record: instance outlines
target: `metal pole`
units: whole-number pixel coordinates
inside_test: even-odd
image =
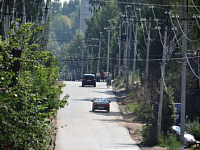
[[[165,26],[164,37],[164,41],[163,52],[162,59],[161,70],[161,74],[160,89],[160,98],[159,102],[158,115],[158,121],[157,125],[158,137],[162,136],[161,135],[161,127],[162,115],[163,99],[163,94],[164,84],[165,68],[165,64],[167,49],[166,44],[167,46],[167,26]]]

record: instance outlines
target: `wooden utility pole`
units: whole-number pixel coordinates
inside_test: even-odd
[[[149,17],[149,22],[148,29],[147,33],[148,31],[147,36],[147,47],[146,58],[145,73],[145,78],[144,89],[145,101],[147,98],[147,92],[148,80],[149,66],[149,59],[150,47],[151,33],[151,17]]]
[[[165,68],[166,63],[167,47],[167,26],[165,26],[164,33],[164,39],[163,52],[162,59],[161,70],[161,74],[160,89],[160,98],[159,102],[158,115],[158,120],[157,127],[158,137],[161,137],[161,129],[162,115],[163,99],[163,94],[164,84]]]
[[[186,79],[187,63],[186,59],[188,43],[186,35],[187,37],[188,33],[188,7],[187,7],[183,7],[183,16],[184,18],[183,23],[183,27],[184,35],[182,41],[182,62],[181,79],[181,123],[180,140],[180,150],[184,150],[184,139],[185,123],[185,115],[186,93]],[[187,1],[187,6],[188,6],[188,0]]]

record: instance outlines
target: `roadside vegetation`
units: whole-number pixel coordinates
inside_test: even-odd
[[[155,111],[153,107],[153,106],[144,109],[144,105],[141,101],[143,96],[144,96],[143,92],[143,88],[140,86],[136,86],[135,93],[130,90],[126,91],[124,87],[125,87],[123,80],[125,79],[117,77],[113,82],[113,87],[116,89],[124,89],[122,92],[125,96],[119,104],[124,105],[126,111],[133,113],[133,121],[135,122],[142,123],[143,125],[142,130],[136,133],[137,134],[142,135],[143,139],[141,143],[139,143],[142,147],[149,146],[157,146],[165,148],[172,150],[175,150],[180,148],[180,143],[178,135],[172,134],[171,126],[176,118],[177,117],[174,113],[173,101],[172,100],[171,106],[172,108],[171,113],[171,117],[169,118],[164,118],[163,122],[167,125],[162,127],[167,129],[163,130],[161,137],[158,139],[155,138],[156,133],[156,129],[153,125],[154,122],[152,122],[153,118],[155,118]],[[200,133],[200,126],[198,120],[191,122],[190,121],[186,123],[186,131],[191,134],[195,137],[195,139],[199,141]],[[185,148],[188,150],[195,150],[196,146],[194,145],[190,147]],[[162,113],[164,114],[166,113],[166,117],[169,113],[169,109],[165,110],[166,112]],[[166,105],[164,108],[170,105],[170,102],[164,104]],[[171,123],[168,122],[171,121]],[[174,119],[169,119],[172,118]]]
[[[59,100],[59,97],[62,91],[63,84],[57,85],[56,81],[58,78],[58,71],[59,69],[56,62],[56,58],[48,51],[37,51],[40,47],[39,45],[32,42],[33,34],[35,39],[43,29],[43,27],[36,28],[29,23],[23,25],[18,31],[10,30],[10,37],[5,40],[0,39],[0,64],[1,68],[0,79],[0,125],[0,149],[41,149],[48,150],[52,145],[51,137],[54,129],[51,124],[51,119],[55,118],[58,109],[66,105],[68,96],[66,95],[63,100]],[[15,56],[15,53],[19,53],[18,57]]]

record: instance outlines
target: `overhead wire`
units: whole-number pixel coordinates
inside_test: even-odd
[[[158,29],[161,45],[162,43],[163,48],[167,48],[164,44],[162,39],[163,37],[160,30],[162,28],[159,28],[159,24],[158,19],[157,19],[154,11],[154,7],[152,6],[149,7],[151,8],[154,18],[154,19],[156,22],[156,24]]]
[[[178,37],[177,39],[177,35],[175,31],[176,28],[178,28],[174,25],[171,14],[168,16],[170,16],[170,20],[173,27],[173,32],[176,39],[177,43],[181,48],[182,46],[179,42]]]
[[[139,15],[142,29],[144,41],[144,42],[147,47],[147,42],[145,38],[146,37],[145,34],[144,27],[141,15],[141,9],[139,9]],[[147,34],[147,35],[149,39],[148,32]],[[145,23],[146,23],[146,22],[145,21]]]
[[[194,7],[197,11],[199,14],[200,12],[195,4],[193,0],[191,0]]]
[[[199,68],[200,66],[200,65],[193,57],[192,59],[198,66]]]
[[[186,39],[192,42],[195,42],[200,40],[200,38],[195,40],[190,39],[184,32],[178,19],[178,16],[176,14],[175,17],[176,19],[180,29],[182,33]]]
[[[195,76],[199,79],[200,79],[200,77],[196,74],[191,65],[187,56],[187,54],[185,54],[186,59],[191,71],[192,71]]]
[[[195,8],[200,8],[200,6],[196,6],[186,5],[171,5],[167,4],[169,5],[165,4],[159,4],[145,3],[130,2],[123,2],[115,1],[101,0],[91,0],[94,2],[98,2],[111,3],[115,3],[129,5],[135,5],[144,6],[148,6],[152,5],[150,6],[165,7],[185,7],[192,8],[197,7]]]
[[[197,17],[198,16],[194,15],[195,20],[200,30],[200,25],[197,19]]]

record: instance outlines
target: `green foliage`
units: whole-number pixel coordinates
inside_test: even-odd
[[[124,79],[120,77],[116,77],[118,78],[115,78],[113,83],[115,86],[115,87],[119,88],[117,89],[124,88],[125,87],[124,80]]]
[[[139,107],[138,103],[128,103],[130,104],[126,105],[125,109],[129,110],[131,112],[136,113],[138,110],[138,105]]]
[[[165,91],[168,91],[164,93],[163,103],[162,118],[162,132],[166,135],[169,130],[171,130],[171,126],[174,125],[175,119],[176,118],[175,113],[174,98],[173,93],[174,95],[173,88],[167,87],[169,88],[165,87]]]
[[[166,147],[171,150],[176,150],[177,149],[178,150],[180,147],[180,141],[178,141],[176,135],[172,134],[168,134],[166,135],[162,134],[161,138],[159,140],[159,146],[164,147]]]
[[[55,80],[59,77],[57,73],[59,68],[56,65],[54,56],[49,52],[41,52],[35,51],[39,45],[29,43],[31,38],[34,33],[40,31],[41,29],[36,29],[30,24],[26,24],[17,31],[11,31],[10,38],[4,41],[0,40],[0,77],[0,109],[0,144],[1,142],[0,149],[49,149],[51,142],[50,136],[52,128],[50,121],[46,121],[49,118],[55,117],[58,109],[65,106],[68,96],[65,96],[63,100],[59,100],[59,96],[62,92],[61,88],[65,85],[57,85]],[[20,70],[17,72],[13,72],[11,68],[16,59],[20,60]],[[22,51],[20,58],[14,58],[11,52],[15,48],[16,48]]]
[[[112,30],[111,32],[110,43],[110,58],[116,58],[116,54],[118,49],[118,45],[116,43],[117,34],[113,31],[117,31],[117,22],[119,18],[119,14],[120,10],[117,4],[118,3],[114,3],[110,2],[112,3],[105,3],[102,7],[98,7],[101,8],[97,11],[95,11],[94,10],[93,15],[91,18],[87,18],[86,21],[87,28],[85,32],[85,36],[87,41],[90,41],[92,38],[95,39],[99,39],[100,37],[100,32],[102,32],[102,36],[101,38],[104,39],[108,37],[108,32],[103,28],[107,27],[111,27],[116,30]],[[102,60],[101,58],[100,69],[98,70],[106,70],[106,66],[107,60],[106,62],[107,50],[107,42],[106,42],[102,40],[101,51],[101,53],[100,53]],[[114,61],[110,61],[110,69],[108,70],[113,70],[115,64],[117,63]],[[94,51],[94,57],[96,58],[98,55],[98,50]],[[99,44],[98,40],[95,40],[95,41],[91,43]],[[93,61],[97,62],[97,58]]]
[[[87,49],[85,45],[85,42],[83,32],[82,34],[81,30],[77,30],[76,33],[71,41],[67,44],[63,44],[61,48],[61,52],[59,58],[60,59],[73,60],[75,61],[66,64],[66,62],[64,61],[61,62],[61,71],[64,73],[68,74],[69,72],[73,73],[73,80],[77,80],[81,79],[81,75],[80,70],[82,63],[86,63],[81,61],[82,59],[82,53],[83,55],[83,60],[87,59],[85,57],[87,53]],[[85,73],[86,69],[86,65],[84,65],[83,73]]]
[[[143,126],[142,131],[143,141],[143,145],[145,145],[152,146],[157,144],[157,142],[158,142],[156,137],[157,133],[155,126],[156,127],[155,121],[153,124],[145,125]]]
[[[195,138],[196,140],[200,141],[200,126],[198,121],[193,121],[195,122],[190,122],[186,124],[186,129],[188,132],[188,133],[192,134]]]

